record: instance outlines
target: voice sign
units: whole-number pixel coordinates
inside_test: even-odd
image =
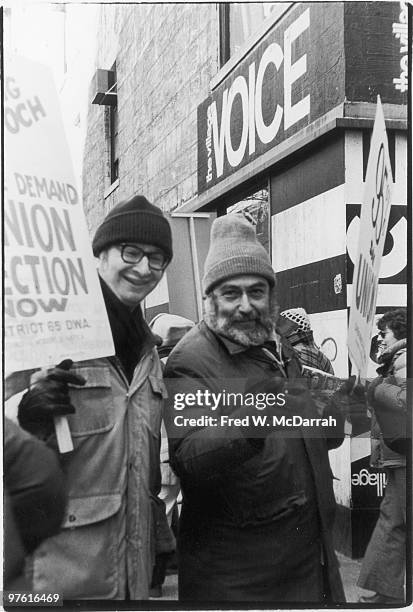
[[[307,53],[303,53],[297,60],[293,61],[295,41],[310,28],[310,9],[308,8],[285,30],[283,48],[276,41],[269,44],[262,53],[257,66],[255,60],[248,65],[248,74],[239,74],[229,86],[222,91],[219,113],[216,99],[212,101],[207,110],[207,137],[205,143],[207,154],[207,183],[212,179],[212,156],[215,160],[216,177],[220,178],[224,173],[225,158],[232,168],[236,168],[242,161],[247,150],[250,157],[256,150],[256,136],[260,143],[265,145],[274,141],[280,131],[286,131],[301,120],[310,116],[311,104],[310,93],[293,103],[293,99],[300,88],[295,83],[307,74]],[[263,103],[267,97],[273,99],[275,93],[283,99],[283,107],[277,102],[271,122],[265,123],[263,113]],[[231,128],[236,122],[240,123],[237,132],[241,135],[234,146]],[[241,104],[241,114],[238,118],[235,114],[235,100],[239,97]],[[271,64],[274,68],[277,76],[275,84],[267,69]]]

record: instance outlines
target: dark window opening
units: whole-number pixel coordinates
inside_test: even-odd
[[[119,177],[119,167],[118,144],[118,108],[117,103],[114,105],[109,107],[109,127],[110,149],[110,176],[111,184],[115,182]],[[110,70],[108,83],[110,92],[117,92],[117,84],[116,61]]]
[[[242,47],[248,38],[257,32],[265,20],[272,15],[281,14],[286,10],[286,2],[263,2],[251,3],[247,3],[220,3],[219,8],[220,42],[220,63],[221,67]]]

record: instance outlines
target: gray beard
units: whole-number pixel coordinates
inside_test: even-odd
[[[216,311],[216,305],[212,296],[208,296],[205,304],[204,321],[209,328],[218,335],[223,336],[245,347],[258,346],[273,338],[273,334],[275,326],[276,314],[278,311],[278,307],[274,308],[274,316],[269,315],[265,316],[260,315],[255,321],[255,329],[247,330],[239,329],[236,325],[237,321],[229,320],[227,317],[217,316]]]

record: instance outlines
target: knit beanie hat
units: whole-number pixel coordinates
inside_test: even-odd
[[[97,229],[92,244],[93,253],[96,257],[105,249],[112,245],[124,242],[136,242],[155,246],[161,249],[170,260],[172,256],[172,238],[171,229],[168,221],[160,209],[152,204],[143,195],[136,195],[119,203],[107,214],[103,222]]]
[[[258,240],[256,236],[255,227],[242,215],[234,213],[219,217],[212,223],[210,245],[204,267],[203,288],[206,294],[217,284],[229,278],[240,275],[257,275],[266,278],[272,287],[275,283],[275,274],[268,253]]]
[[[299,307],[295,308],[284,310],[286,311],[281,312],[279,316],[284,317],[295,323],[301,330],[306,331],[310,331],[311,329],[309,318],[304,308]]]

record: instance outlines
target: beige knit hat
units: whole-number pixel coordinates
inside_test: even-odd
[[[280,316],[288,319],[294,322],[301,330],[306,331],[310,331],[311,327],[309,318],[305,309],[301,307],[296,308],[288,309],[280,313]]]
[[[234,213],[219,217],[212,223],[210,245],[204,268],[203,287],[205,294],[209,293],[213,286],[231,277],[250,274],[261,276],[268,280],[272,287],[275,283],[275,274],[268,253],[257,239],[254,226],[241,214]]]

